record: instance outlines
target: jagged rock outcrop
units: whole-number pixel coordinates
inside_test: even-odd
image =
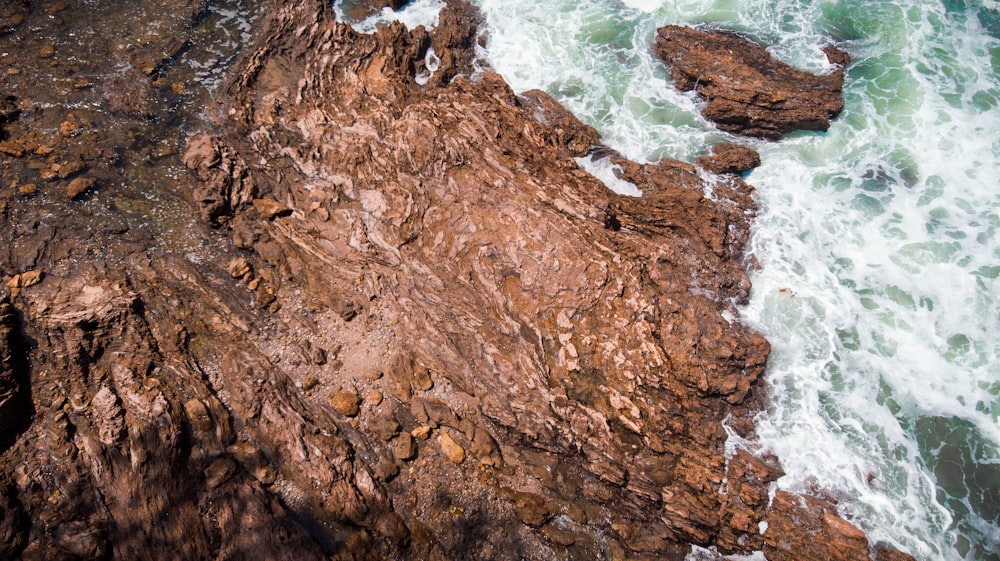
[[[392,25],[369,37],[335,21],[329,1],[293,0],[274,6],[236,68],[206,134],[191,134],[181,152],[153,151],[128,173],[171,161],[158,180],[120,181],[98,161],[115,159],[116,137],[104,130],[123,120],[140,132],[148,112],[173,115],[175,107],[109,105],[114,121],[95,114],[54,115],[28,104],[9,129],[22,154],[0,160],[0,169],[23,185],[44,175],[42,188],[0,190],[0,273],[13,289],[0,307],[1,387],[15,387],[24,420],[0,455],[0,557],[30,561],[44,559],[682,559],[692,543],[742,553],[805,535],[794,520],[814,520],[790,507],[768,511],[768,486],[781,474],[776,458],[726,449],[727,430],[750,437],[769,345],[735,321],[750,287],[741,262],[754,208],[752,188],[733,175],[711,178],[683,161],[644,165],[609,156],[645,194],[640,198],[616,196],[575,164],[600,138],[542,91],[516,95],[496,73],[470,78],[479,15],[468,4],[450,1],[435,32]],[[97,168],[103,180],[74,200],[64,195],[65,182]],[[819,521],[853,534],[824,502]],[[93,107],[106,92],[80,88]],[[427,65],[429,47],[439,60],[433,75]]]
[[[681,161],[642,166],[617,158],[624,178],[644,189],[640,200],[613,195],[571,159],[589,152],[599,137],[541,91],[517,97],[497,75],[468,78],[473,33],[451,31],[473,20],[461,2],[449,3],[436,34],[464,39],[446,42],[395,25],[368,37],[331,21],[321,4],[307,1],[286,3],[270,19],[262,41],[229,89],[230,133],[218,138],[194,137],[187,152],[193,158],[208,144],[247,169],[260,193],[292,210],[280,220],[237,205],[229,219],[234,243],[253,251],[336,321],[328,336],[342,340],[358,329],[379,333],[387,349],[377,357],[369,349],[343,346],[336,376],[364,394],[371,387],[369,372],[389,372],[393,407],[408,407],[413,417],[387,421],[350,410],[374,447],[404,462],[415,453],[408,422],[441,430],[439,455],[427,460],[424,477],[469,469],[468,450],[490,474],[490,483],[468,486],[462,494],[503,499],[491,515],[502,521],[509,511],[528,527],[460,543],[464,555],[487,557],[510,541],[539,550],[528,528],[539,528],[552,546],[589,558],[623,547],[634,555],[679,555],[685,541],[740,549],[740,535],[757,532],[763,503],[720,543],[720,508],[729,502],[718,489],[726,471],[720,416],[745,401],[766,360],[767,343],[726,318],[750,288],[739,262],[753,207],[750,187],[732,176],[711,187],[724,204],[706,200],[696,168]],[[398,510],[406,524],[423,526],[412,545],[455,556],[454,521],[420,519],[419,508]],[[440,76],[456,76],[420,85],[415,79],[430,43],[443,62]],[[611,545],[600,545],[593,530],[601,528],[615,537]],[[281,313],[299,304],[277,292]],[[474,505],[443,489],[464,510]]]
[[[659,29],[653,48],[658,57],[669,67],[676,87],[683,91],[694,90],[707,101],[701,114],[724,131],[775,140],[794,130],[828,130],[831,120],[843,110],[842,86],[845,66],[850,60],[847,54],[831,46],[825,49],[828,59],[836,68],[828,74],[815,75],[795,69],[773,58],[764,47],[730,32],[721,30],[704,30],[681,26],[671,25]]]

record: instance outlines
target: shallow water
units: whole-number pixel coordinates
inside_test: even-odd
[[[764,163],[747,178],[757,187],[762,211],[756,223],[752,251],[762,266],[742,318],[768,337],[774,348],[767,375],[771,406],[757,419],[761,445],[781,456],[787,474],[778,484],[788,490],[823,492],[839,498],[841,514],[863,527],[873,539],[907,550],[921,560],[1000,560],[1000,306],[1000,110],[1000,4],[994,1],[971,2],[766,0],[698,2],[692,0],[478,1],[492,29],[486,57],[517,91],[543,88],[601,132],[607,144],[640,162],[672,157],[689,161],[718,142],[733,139],[700,118],[697,98],[674,90],[665,69],[650,53],[656,28],[668,24],[710,24],[736,30],[767,44],[781,60],[813,72],[828,70],[822,47],[833,42],[853,55],[845,86],[846,110],[827,133],[796,133],[776,143],[742,139],[761,152]]]

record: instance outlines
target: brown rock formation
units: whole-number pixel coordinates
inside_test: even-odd
[[[710,171],[720,174],[740,174],[759,166],[761,162],[759,152],[742,145],[733,143],[723,143],[713,146],[711,155],[701,156],[696,159],[696,164]]]
[[[751,187],[734,177],[719,178],[708,200],[697,167],[672,161],[643,166],[616,158],[625,178],[643,188],[643,198],[617,197],[574,163],[599,137],[541,91],[517,96],[495,73],[468,79],[477,15],[463,2],[450,3],[435,34],[396,25],[366,37],[334,21],[326,0],[292,0],[272,10],[232,77],[213,134],[192,135],[183,153],[185,202],[155,181],[113,181],[106,129],[122,119],[136,127],[146,113],[109,108],[116,116],[74,115],[82,131],[66,138],[59,127],[68,117],[31,109],[9,127],[25,152],[0,161],[0,169],[24,181],[83,150],[76,143],[99,146],[81,157],[102,182],[81,199],[0,190],[0,273],[6,281],[31,270],[46,273],[0,304],[0,416],[14,410],[22,425],[0,424],[0,559],[680,559],[692,542],[729,552],[781,546],[804,535],[795,520],[823,523],[832,547],[858,533],[818,501],[788,505],[767,512],[767,487],[780,473],[775,460],[740,452],[726,459],[724,418],[746,436],[757,403],[768,344],[733,320],[750,286],[739,264],[754,208]],[[442,61],[425,87],[413,81],[431,45]],[[150,152],[140,169],[154,168],[158,152]]]
[[[849,55],[830,46],[825,51],[830,62],[840,66],[830,74],[814,75],[797,70],[776,60],[761,46],[729,32],[718,30],[704,30],[672,25],[659,29],[653,50],[669,67],[676,87],[683,91],[694,90],[708,101],[701,113],[724,131],[775,140],[794,130],[828,130],[831,119],[837,116],[843,108],[842,88],[844,67],[849,61]]]

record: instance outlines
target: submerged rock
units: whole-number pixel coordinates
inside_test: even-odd
[[[828,130],[831,120],[841,112],[844,104],[842,92],[844,68],[850,59],[847,54],[830,46],[824,51],[834,68],[829,74],[815,75],[795,69],[773,58],[764,47],[730,32],[719,30],[702,30],[682,26],[670,25],[659,29],[653,48],[658,57],[669,67],[676,87],[683,91],[694,90],[708,101],[702,110],[703,116],[727,132],[776,140],[794,130]]]

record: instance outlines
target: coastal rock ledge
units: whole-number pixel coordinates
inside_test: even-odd
[[[221,94],[221,117],[211,132],[190,135],[181,159],[189,173],[172,222],[157,222],[159,242],[93,212],[121,213],[127,201],[105,201],[102,188],[77,199],[3,195],[0,268],[5,281],[0,303],[0,558],[24,561],[94,559],[453,560],[682,560],[696,543],[710,556],[761,551],[772,561],[899,559],[874,546],[826,500],[768,490],[782,473],[779,460],[763,452],[726,448],[732,434],[751,440],[769,344],[736,321],[751,286],[741,263],[754,213],[753,189],[734,174],[713,175],[683,161],[641,165],[610,155],[643,197],[616,196],[574,161],[598,148],[600,136],[541,91],[517,94],[494,72],[471,77],[480,16],[465,2],[450,0],[434,33],[395,24],[366,36],[335,20],[329,0],[285,0],[269,10]],[[64,228],[45,228],[32,204],[66,220]],[[198,243],[170,245],[179,228]]]

